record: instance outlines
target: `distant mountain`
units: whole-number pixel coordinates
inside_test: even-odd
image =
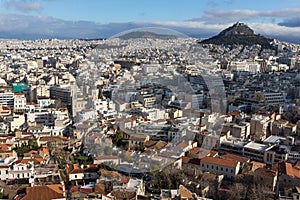
[[[134,31],[122,35],[118,37],[118,38],[126,40],[131,39],[144,38],[161,39],[174,39],[178,38],[177,36],[173,35],[160,34],[152,32],[144,31]]]
[[[237,22],[237,23],[230,27],[222,31],[217,35],[211,38],[204,40],[200,41],[200,43],[206,44],[227,45],[231,45],[235,44],[242,45],[247,45],[251,46],[257,44],[258,44],[265,48],[269,48],[271,47],[270,42],[274,40],[267,38],[263,36],[255,34],[253,30],[246,25],[242,23]]]

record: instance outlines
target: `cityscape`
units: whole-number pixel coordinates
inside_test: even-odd
[[[240,1],[207,1],[191,3],[174,0],[178,5],[155,2],[127,2],[114,0],[110,3],[91,1],[90,5],[80,0],[72,5],[65,1],[25,0],[0,0],[0,22],[3,26],[0,30],[0,199],[31,200],[96,199],[111,200],[152,199],[156,200],[257,199],[265,200],[278,199],[300,200],[300,26],[299,22],[300,4],[276,2],[267,10],[256,9],[250,4]],[[62,7],[69,5],[75,12],[66,15]],[[125,10],[114,7],[112,3],[119,3]],[[147,6],[157,8],[150,15]],[[163,12],[165,6],[169,6],[174,10]],[[95,8],[107,10],[97,14]],[[263,2],[255,1],[257,5],[266,6]],[[120,13],[112,13],[111,6]],[[102,17],[104,21],[97,21],[96,17]],[[200,11],[201,17],[194,15]],[[81,7],[82,13],[76,12]]]

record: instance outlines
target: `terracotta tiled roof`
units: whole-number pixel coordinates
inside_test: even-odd
[[[26,195],[20,200],[49,200],[62,198],[66,197],[64,195],[63,188],[64,186],[60,184],[55,184],[51,185],[37,186],[31,187],[27,187],[26,190]]]
[[[188,142],[185,141],[181,141],[180,143],[176,145],[177,147],[183,149],[187,147],[188,146],[189,146]]]
[[[200,164],[200,162],[201,160],[197,158],[192,158],[184,156],[182,156],[181,159],[182,159],[182,163],[187,164],[201,165]]]
[[[191,158],[189,157],[183,156],[181,157],[182,163],[188,164]]]
[[[195,147],[189,150],[190,155],[191,154],[198,154],[201,150],[201,148],[199,147]]]
[[[273,177],[277,176],[277,174],[275,170],[263,168],[259,168],[254,171],[254,172],[260,175],[269,176],[269,177]]]
[[[250,160],[249,158],[241,156],[239,156],[232,154],[227,153],[225,154],[224,154],[220,157],[225,159],[228,160],[233,160],[238,161],[244,163],[249,162]]]
[[[131,120],[136,121],[138,118],[135,116],[131,116],[131,118],[130,116]]]
[[[208,156],[215,157],[213,156],[217,155],[218,152],[213,150],[211,150],[210,153],[210,155]]]
[[[112,193],[115,198],[115,199],[120,200],[118,199],[135,200],[136,198],[136,192],[134,191],[119,189],[114,189],[112,192]]]
[[[50,154],[49,149],[44,147],[39,150],[46,154]]]
[[[74,163],[73,167],[68,167],[68,173],[71,174],[85,173],[90,172],[98,172],[99,168],[98,170],[98,166],[97,168],[96,165],[91,165],[90,167],[86,168],[80,168],[75,164]]]
[[[24,158],[19,162],[26,164],[30,162],[33,162],[35,166],[36,165],[40,164],[44,161],[43,158],[39,157],[35,158],[25,159]]]
[[[159,150],[166,146],[167,144],[167,142],[162,141],[158,141],[155,145],[155,149],[158,150]]]
[[[44,136],[46,137],[42,137],[41,136],[40,141],[47,141],[51,142],[56,141],[69,141],[69,139],[65,137],[55,136]]]
[[[145,147],[148,148],[153,147],[157,142],[158,141],[148,140],[150,141],[146,141],[144,144]]]
[[[239,116],[241,112],[242,111],[236,110],[235,111],[229,112],[228,115],[235,116]]]
[[[4,151],[9,151],[9,148],[7,144],[0,144],[0,149]]]
[[[7,139],[0,139],[0,143],[6,143]]]
[[[178,192],[182,200],[183,199],[194,199],[193,196],[192,192],[187,189],[187,188],[182,185],[179,186],[179,190]]]
[[[201,163],[206,163],[218,165],[222,166],[231,167],[235,168],[236,167],[238,163],[237,161],[227,160],[220,158],[205,156],[207,157],[205,157],[201,159]]]
[[[299,178],[300,180],[300,170],[297,169],[293,167],[291,163],[285,162],[283,162],[279,164],[279,173],[281,174],[285,174],[292,177]]]

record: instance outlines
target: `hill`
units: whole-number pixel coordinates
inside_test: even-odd
[[[178,37],[174,35],[169,35],[154,33],[155,32],[141,31],[132,31],[134,32],[130,32],[123,35],[119,36],[120,39],[128,40],[129,39],[148,38],[157,39],[175,39]]]
[[[205,44],[227,45],[235,45],[233,44],[242,45],[246,45],[250,46],[258,44],[262,46],[264,48],[271,48],[270,42],[274,40],[267,38],[263,36],[255,34],[253,30],[246,25],[242,23],[237,22],[237,23],[230,27],[229,27],[222,31],[217,35],[211,38],[204,40],[200,41],[200,43]]]

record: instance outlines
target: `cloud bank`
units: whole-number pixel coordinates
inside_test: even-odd
[[[40,11],[42,8],[42,7],[39,1],[35,0],[3,0],[3,5],[8,9],[10,9],[26,13],[28,13],[36,11]]]
[[[146,27],[161,27],[173,29],[189,36],[206,38],[217,34],[224,29],[238,21],[245,22],[257,33],[269,37],[291,42],[300,43],[300,9],[294,8],[272,11],[238,10],[207,10],[202,17],[185,21],[163,21],[141,22],[114,23],[102,24],[90,21],[71,21],[50,17],[9,14],[11,15],[0,14],[0,38],[34,39],[41,38],[58,38],[62,39],[85,38],[108,38],[120,32],[132,29]],[[18,1],[34,2],[34,0],[13,0],[12,2]]]

